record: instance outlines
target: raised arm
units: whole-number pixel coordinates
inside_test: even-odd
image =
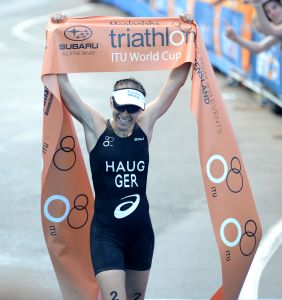
[[[160,93],[157,98],[148,105],[148,110],[151,114],[151,118],[154,122],[164,114],[169,108],[172,104],[181,88],[185,83],[192,63],[186,63],[176,68],[171,71],[168,78],[161,89]]]
[[[170,72],[169,76],[165,82],[157,98],[149,103],[141,116],[148,122],[147,126],[152,127],[158,118],[160,118],[169,108],[173,102],[178,93],[180,89],[184,84],[190,69],[191,63],[186,63],[174,69]]]
[[[70,82],[67,74],[58,74],[57,76],[61,97],[63,102],[73,117],[75,118],[83,125],[85,134],[87,148],[89,152],[93,149],[99,137],[102,133],[105,128],[105,120],[101,113],[96,110],[85,103],[82,100],[76,92]],[[60,23],[67,19],[65,15],[59,14],[55,14],[51,16],[51,21],[55,23]]]
[[[223,0],[215,0],[212,4],[216,6],[217,5],[221,4],[225,1]]]
[[[65,105],[73,117],[74,117],[83,125],[85,134],[87,148],[89,152],[93,149],[99,137],[105,129],[105,120],[102,114],[82,101],[72,86],[68,78],[67,74],[57,74],[61,97]]]
[[[279,42],[279,40],[274,37],[270,36],[269,36],[265,38],[260,41],[254,41],[248,40],[236,34],[234,30],[230,25],[226,25],[225,34],[227,37],[242,47],[246,48],[251,51],[257,54],[269,48],[275,44]]]
[[[181,88],[185,83],[192,63],[185,63],[171,70],[168,78],[165,82],[157,98],[149,103],[146,107],[145,111],[141,114],[138,121],[142,128],[146,133],[149,140],[151,140],[153,128],[155,123],[169,108],[172,104]],[[193,17],[188,14],[183,14],[179,16],[181,20],[186,23],[190,23],[193,21]]]
[[[157,119],[161,117],[169,108],[172,104],[178,93],[180,89],[184,84],[187,78],[190,69],[191,63],[186,63],[176,68],[171,71],[168,78],[164,84],[157,98],[151,102],[147,105],[144,112],[140,115],[140,119],[139,121],[143,129],[145,129],[147,134],[148,138],[151,138],[152,132],[153,127]]]

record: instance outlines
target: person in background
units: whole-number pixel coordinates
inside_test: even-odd
[[[282,6],[280,0],[272,0],[268,1],[256,0],[252,0],[253,5],[256,9],[257,14],[260,25],[266,35],[271,35],[280,39],[281,41],[282,37]]]
[[[274,36],[267,36],[260,41],[256,41],[248,40],[244,38],[237,34],[232,26],[226,23],[225,34],[228,38],[241,46],[246,48],[256,54],[268,49],[272,46],[281,41],[280,39]],[[264,1],[263,5],[260,5],[263,10],[265,18],[267,18],[275,25],[282,25],[282,7],[279,1],[275,0]],[[259,22],[260,26],[262,29],[263,33],[266,33],[263,23]],[[261,0],[254,0],[259,1]]]
[[[271,35],[267,35],[268,32],[266,24],[270,24],[274,28],[281,28],[282,32],[282,6],[279,0],[253,0],[253,3],[256,8],[258,13],[258,17],[255,22],[255,27],[262,33],[266,35],[261,41],[256,41],[248,40],[238,35],[232,27],[226,22],[225,34],[227,37],[241,46],[247,48],[253,53],[257,54],[268,49],[274,45],[281,42],[281,36],[279,37]],[[266,99],[265,99],[267,103],[269,103],[272,112],[278,115],[282,115],[282,108],[271,101],[270,102]]]

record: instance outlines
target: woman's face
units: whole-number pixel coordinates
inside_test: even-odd
[[[276,1],[269,1],[271,2],[267,2],[264,7],[265,11],[265,12],[271,21],[276,25],[282,24],[282,6]]]
[[[128,113],[128,111],[126,110],[122,112],[121,112],[114,108],[114,107],[111,100],[112,113],[113,119],[118,130],[126,132],[132,128],[132,127],[136,122],[138,117],[142,110],[140,109],[138,112],[134,113]]]

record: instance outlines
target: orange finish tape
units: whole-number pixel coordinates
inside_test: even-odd
[[[145,70],[171,69],[186,62],[193,62],[193,69],[191,101],[191,109],[198,123],[199,150],[202,173],[213,227],[221,259],[223,284],[214,299],[237,299],[261,238],[261,227],[244,166],[222,98],[198,28],[196,24],[184,24],[177,18],[128,18],[106,17],[89,17],[85,18],[72,18],[61,24],[47,24],[47,39],[42,78],[44,85],[43,141],[42,202],[41,206],[43,229],[46,242],[64,299],[101,299],[92,267],[90,255],[90,225],[93,214],[94,199],[71,116],[61,101],[56,73]]]

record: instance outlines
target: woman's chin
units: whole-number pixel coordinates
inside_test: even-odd
[[[124,120],[117,118],[117,120],[116,120],[118,128],[122,129],[126,129],[130,127],[132,124],[132,120],[128,119],[129,120]]]

